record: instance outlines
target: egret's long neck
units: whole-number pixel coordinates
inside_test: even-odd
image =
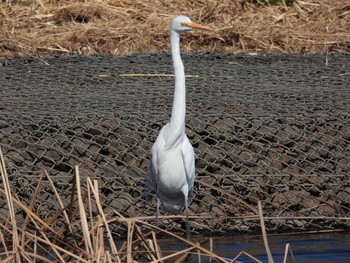
[[[184,66],[180,54],[180,34],[172,30],[170,32],[171,43],[172,57],[174,70],[175,80],[175,87],[173,104],[170,122],[171,130],[179,136],[184,130],[185,126],[186,102],[186,96],[185,79]]]

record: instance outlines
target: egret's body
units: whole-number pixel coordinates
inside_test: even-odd
[[[175,78],[175,87],[172,111],[170,120],[161,130],[151,150],[151,158],[145,183],[145,193],[146,198],[150,199],[152,190],[156,191],[157,201],[157,217],[158,219],[160,200],[163,204],[163,211],[169,213],[179,213],[185,205],[187,224],[187,236],[189,236],[188,211],[188,197],[192,194],[195,177],[195,157],[193,148],[185,133],[186,95],[184,67],[180,54],[180,33],[194,29],[210,30],[208,28],[192,23],[188,17],[184,16],[178,16],[172,20],[170,31],[171,46],[173,63]]]

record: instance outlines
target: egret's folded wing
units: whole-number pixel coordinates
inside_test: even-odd
[[[193,189],[195,177],[195,157],[193,148],[187,137],[186,136],[183,144],[182,147],[182,155],[184,166],[186,173],[187,180],[189,191],[189,196],[191,196]]]

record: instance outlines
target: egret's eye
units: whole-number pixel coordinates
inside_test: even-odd
[[[181,26],[186,27],[190,27],[190,23],[188,22],[183,22],[182,21]]]

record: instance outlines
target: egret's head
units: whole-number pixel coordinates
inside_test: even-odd
[[[172,20],[171,27],[170,29],[178,33],[189,31],[194,29],[205,30],[212,30],[209,28],[204,26],[191,22],[190,18],[186,16],[181,15],[176,17]]]

